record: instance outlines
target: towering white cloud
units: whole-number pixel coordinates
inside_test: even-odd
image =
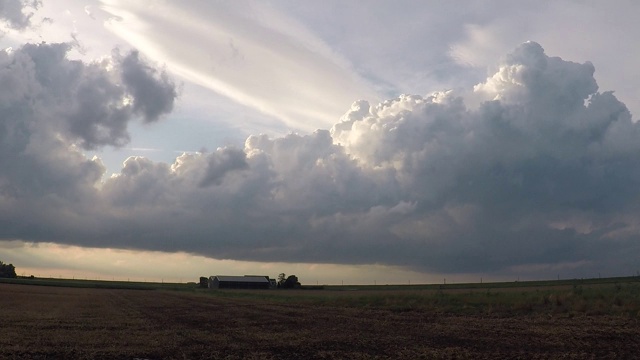
[[[627,108],[610,92],[598,92],[592,63],[579,64],[547,56],[539,43],[525,42],[501,60],[495,73],[472,89],[483,100],[478,107],[468,107],[463,96],[449,90],[425,95],[402,95],[373,106],[358,100],[330,130],[318,130],[308,135],[290,134],[284,137],[250,136],[242,149],[226,147],[210,153],[182,154],[173,164],[157,163],[138,156],[127,159],[120,173],[100,183],[103,168],[98,160],[86,160],[72,144],[86,148],[121,144],[127,140],[126,124],[136,117],[148,122],[171,110],[176,94],[170,78],[141,60],[136,52],[91,64],[66,60],[65,45],[29,45],[1,58],[0,78],[16,90],[0,92],[0,170],[0,237],[94,246],[194,252],[221,259],[310,262],[388,264],[426,271],[461,272],[572,268],[576,275],[616,263],[621,272],[631,270],[637,245],[640,186],[640,133]]]

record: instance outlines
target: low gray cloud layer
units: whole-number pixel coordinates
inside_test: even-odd
[[[272,261],[385,264],[432,272],[552,272],[564,269],[578,276],[606,268],[627,274],[637,265],[640,182],[640,131],[626,107],[610,92],[598,92],[592,63],[575,63],[546,55],[539,43],[525,42],[501,60],[495,73],[466,93],[443,91],[424,96],[405,95],[374,105],[358,100],[331,130],[273,138],[263,135],[249,136],[243,149],[221,148],[211,153],[183,154],[172,164],[157,163],[141,157],[127,158],[121,172],[102,183],[103,167],[98,159],[86,159],[78,150],[122,145],[128,141],[127,124],[135,119],[151,123],[172,109],[176,95],[175,86],[163,72],[144,62],[135,51],[90,64],[66,59],[66,44],[27,45],[11,53],[0,53],[0,81],[11,86],[0,88],[0,238],[94,246],[193,252],[221,259]]]

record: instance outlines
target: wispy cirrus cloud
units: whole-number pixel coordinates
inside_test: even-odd
[[[188,3],[156,2],[152,5],[113,0],[104,0],[103,9],[118,18],[107,23],[107,28],[131,45],[154,59],[161,59],[172,71],[185,79],[220,93],[246,106],[254,108],[278,119],[291,129],[309,131],[330,125],[351,102],[345,99],[363,98],[375,99],[379,97],[370,85],[351,69],[351,65],[298,23],[265,4],[251,2],[236,6],[220,3],[192,2]]]

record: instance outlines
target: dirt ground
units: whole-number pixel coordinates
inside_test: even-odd
[[[0,284],[0,359],[635,359],[640,353],[640,322],[637,317],[600,315],[575,317],[543,315],[519,316],[466,316],[407,311],[321,306],[306,304],[280,304],[206,296],[191,293],[143,290],[80,289]]]

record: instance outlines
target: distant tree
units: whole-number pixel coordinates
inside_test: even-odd
[[[0,278],[16,278],[17,276],[16,274],[14,265],[10,264],[6,264],[1,261],[0,262]]]
[[[199,280],[199,287],[202,288],[208,288],[208,278],[206,277],[200,277]]]
[[[298,281],[298,277],[294,275],[289,275],[284,282],[282,287],[287,289],[296,288],[300,288],[301,286],[300,282]]]
[[[284,287],[284,283],[285,283],[287,278],[285,273],[281,273],[278,275],[277,282],[277,287],[280,288]]]

